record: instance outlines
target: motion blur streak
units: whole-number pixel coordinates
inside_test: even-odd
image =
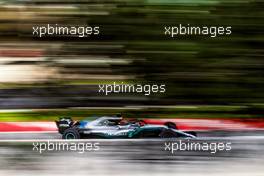
[[[114,81],[119,81],[147,83],[164,83],[168,89],[167,93],[148,97],[146,100],[141,100],[139,95],[120,94],[114,95],[108,102],[115,106],[153,104],[162,105],[187,104],[245,104],[251,106],[259,105],[263,108],[263,86],[264,82],[263,71],[263,19],[264,5],[262,1],[249,1],[243,0],[233,1],[217,0],[213,1],[157,0],[130,0],[124,1],[114,0],[110,1],[84,0],[76,1],[72,0],[64,1],[37,0],[21,1],[2,1],[0,5],[0,41],[0,55],[1,87],[12,89],[12,97],[20,100],[14,103],[10,101],[11,94],[7,92],[2,92],[6,97],[0,101],[5,102],[1,108],[36,108],[88,106],[107,106],[105,97],[95,103],[90,102],[89,97],[98,95],[93,85]],[[51,36],[40,38],[32,35],[32,26],[48,25],[46,24],[81,26],[100,26],[100,35],[81,39],[67,36]],[[232,34],[228,36],[219,36],[213,39],[205,36],[181,36],[171,39],[164,35],[164,26],[176,26],[180,24],[195,26],[232,26]],[[44,103],[43,98],[53,98],[55,103]],[[27,92],[35,91],[34,95],[28,96]],[[42,89],[35,89],[36,85]],[[123,101],[119,101],[121,96]]]
[[[201,176],[209,173],[214,176],[219,176],[224,174],[238,176],[245,175],[259,176],[263,174],[263,168],[262,166],[264,157],[263,152],[263,148],[264,142],[263,138],[252,138],[229,139],[227,141],[232,142],[232,151],[228,152],[224,151],[213,154],[208,152],[186,151],[178,151],[172,155],[172,154],[164,150],[164,141],[158,140],[131,140],[127,141],[117,140],[112,141],[106,140],[95,140],[87,142],[100,142],[100,151],[85,152],[81,154],[76,152],[63,152],[51,151],[40,154],[36,151],[32,151],[32,142],[13,142],[11,143],[1,142],[0,152],[1,156],[0,165],[0,174],[13,176],[18,174],[16,170],[20,170],[18,175],[39,175],[43,176],[56,175],[139,175],[145,175],[150,173],[154,175],[173,175],[177,174],[190,176],[195,175]],[[223,139],[216,140],[205,140],[208,142],[226,141]]]

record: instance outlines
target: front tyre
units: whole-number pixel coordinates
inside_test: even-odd
[[[170,130],[166,130],[162,131],[159,135],[160,138],[175,138],[176,136],[174,132]]]
[[[175,123],[171,122],[165,122],[167,123],[163,124],[169,128],[176,129],[178,129],[178,128]]]
[[[80,135],[77,129],[73,128],[68,128],[70,129],[66,129],[63,134],[62,137],[64,139],[69,140],[76,139],[80,139]]]

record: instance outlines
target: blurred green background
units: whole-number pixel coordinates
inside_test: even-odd
[[[143,1],[139,0],[79,0],[75,1],[71,0],[40,0],[18,1],[0,1],[0,109],[48,109],[50,113],[39,111],[33,113],[1,112],[0,117],[2,121],[25,120],[49,120],[61,115],[70,114],[77,117],[123,112],[128,116],[195,117],[263,117],[264,107],[263,84],[264,86],[263,32],[264,2],[259,0],[160,0]],[[48,24],[100,26],[100,35],[83,38],[64,36],[51,36],[39,38],[32,35],[32,26],[41,26]],[[112,83],[116,82],[148,84],[166,84],[166,93],[147,96],[140,94],[113,94],[106,96],[98,94],[98,84]],[[228,36],[220,36],[213,38],[207,36],[189,35],[170,38],[164,35],[164,26],[178,26],[179,24],[195,26],[232,26],[232,34]],[[107,111],[102,109],[95,111],[87,107],[119,107],[115,110]],[[171,106],[196,106],[195,111],[191,108],[182,110]],[[138,110],[129,110],[128,106],[143,106],[148,107]],[[83,110],[75,110],[69,109],[77,107]],[[125,110],[117,109],[124,106]],[[59,111],[50,109],[65,109]]]

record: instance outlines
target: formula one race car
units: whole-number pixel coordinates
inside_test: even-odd
[[[92,121],[86,121],[86,120],[74,122],[71,118],[64,117],[59,119],[61,120],[55,122],[57,126],[60,134],[62,134],[62,139],[71,139],[94,138],[104,138],[108,139],[127,138],[179,138],[177,137],[184,138],[195,138],[196,135],[195,132],[185,132],[174,129],[164,125],[154,125],[142,124],[141,121],[134,121],[136,120],[131,121],[125,120],[121,117],[102,117]]]

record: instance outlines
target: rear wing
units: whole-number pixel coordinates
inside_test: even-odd
[[[62,117],[57,121],[55,121],[56,125],[58,129],[58,132],[62,134],[63,134],[64,131],[69,128],[74,124],[74,122],[71,117]]]

